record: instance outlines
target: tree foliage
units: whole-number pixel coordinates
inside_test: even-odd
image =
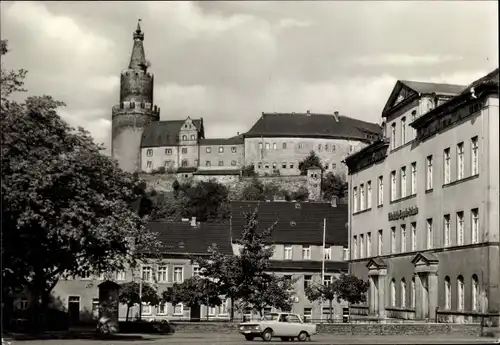
[[[162,301],[169,302],[175,305],[182,303],[189,307],[201,305],[206,305],[211,307],[220,306],[222,303],[219,292],[219,285],[210,279],[199,277],[192,277],[179,284],[175,283],[172,287],[167,288],[162,294]]]
[[[142,298],[142,303],[149,304],[153,306],[159,305],[161,300],[155,288],[147,283],[142,283],[142,292],[139,282],[127,282],[120,285],[119,302],[127,306],[126,320],[128,321],[129,314],[130,308],[141,303]]]
[[[39,296],[45,300],[59,279],[66,275],[82,275],[88,272],[99,272],[122,269],[127,266],[135,264],[143,250],[153,251],[153,247],[157,245],[154,234],[144,231],[145,219],[135,212],[132,205],[140,196],[141,182],[136,176],[124,172],[110,158],[103,154],[102,146],[95,144],[89,133],[80,127],[76,130],[63,121],[57,113],[57,108],[64,105],[48,96],[28,97],[22,104],[9,99],[10,94],[22,87],[23,73],[17,73],[10,81],[11,74],[2,70],[1,141],[2,159],[2,228],[3,284],[12,290],[28,288],[32,299],[31,307],[37,307]],[[4,88],[4,80],[11,84]]]
[[[322,184],[322,188],[323,198],[326,200],[330,200],[334,197],[341,199],[347,196],[348,184],[345,180],[340,174],[336,174],[329,172],[323,179]]]
[[[304,158],[300,163],[299,161],[299,166],[298,166],[302,176],[307,174],[307,170],[313,167],[317,167],[323,170],[323,166],[319,157],[315,152],[315,151],[311,150],[308,156]]]

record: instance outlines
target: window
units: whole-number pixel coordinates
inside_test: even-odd
[[[406,283],[404,277],[401,281],[400,285],[401,291],[400,295],[401,303],[401,308],[405,308],[406,306]]]
[[[371,253],[372,241],[371,232],[368,232],[367,235],[367,240],[366,255],[367,257],[371,257]]]
[[[294,167],[294,163],[290,163],[290,166],[289,164],[290,169],[293,169]]]
[[[287,144],[285,143],[286,142],[282,143],[282,149],[286,149],[287,148]]]
[[[306,290],[310,285],[311,287],[312,281],[312,275],[305,275],[304,278],[304,290]]]
[[[147,168],[152,168],[152,161],[147,161]]]
[[[211,153],[211,147],[206,147],[206,153]]]
[[[206,161],[206,167],[211,167],[211,161]]]
[[[357,259],[358,254],[357,251],[358,247],[357,246],[357,236],[353,236],[353,258],[356,259]]]
[[[391,227],[391,253],[396,253],[396,227]]]
[[[222,302],[220,306],[219,307],[219,315],[228,315],[228,300],[226,299],[222,299]]]
[[[165,154],[167,155],[171,155],[172,153],[172,149],[165,149]]]
[[[449,215],[444,215],[443,227],[444,229],[444,246],[449,246],[450,244],[450,215],[448,214]]]
[[[199,277],[200,275],[201,270],[199,266],[193,266],[193,277]]]
[[[366,202],[367,206],[367,209],[369,209],[371,208],[372,198],[372,188],[371,181],[368,181],[367,184],[367,198]]]
[[[479,288],[478,279],[477,275],[474,274],[472,277],[472,310],[477,311],[481,310],[480,309],[480,305],[479,300],[480,302]]]
[[[378,256],[382,255],[383,251],[383,230],[378,230],[378,234],[377,249],[377,254]]]
[[[457,212],[457,245],[463,245],[464,243],[464,215],[463,211],[459,211],[461,212]]]
[[[216,314],[216,308],[211,306],[209,306],[208,309],[208,315],[211,316],[215,316]]]
[[[444,285],[445,303],[445,309],[451,309],[451,282],[449,277],[447,276],[446,276],[444,281]]]
[[[360,187],[360,209],[361,211],[365,209],[365,191],[364,184],[361,184]]]
[[[183,309],[183,304],[181,303],[174,305],[174,310],[173,314],[176,315],[183,315],[184,310]]]
[[[406,230],[406,226],[407,225],[403,224],[401,226],[401,252],[405,252],[407,249],[407,243]]]
[[[432,218],[428,218],[430,219],[427,219],[427,249],[432,249],[433,245],[433,223]]]
[[[448,148],[444,150],[444,184],[447,184],[451,182],[451,170],[450,172],[451,167],[450,164],[451,160],[450,153],[450,149]]]
[[[238,163],[234,160],[231,161],[231,166],[236,166],[237,164]]]
[[[412,122],[416,120],[416,110],[413,110],[411,114],[412,116]],[[412,129],[412,137],[413,139],[416,138],[416,130],[414,129]]]
[[[311,258],[311,249],[309,245],[303,245],[302,250],[302,256],[303,260],[310,260]]]
[[[187,135],[182,135],[182,140],[185,140],[183,141],[187,140]]]
[[[406,143],[406,117],[403,117],[401,120],[401,145],[407,144]]]
[[[284,259],[287,260],[291,260],[292,258],[292,245],[285,245],[284,248]]]
[[[262,150],[263,148],[263,143],[259,143],[258,146],[259,146],[259,150]]]
[[[218,161],[218,166],[222,166],[220,167],[224,166],[224,162],[222,161]]]
[[[472,236],[471,241],[474,245],[474,243],[478,243],[479,239],[479,215],[477,207],[476,209],[471,209],[471,236]]]
[[[270,144],[269,143],[265,143],[265,149],[268,150],[270,149]]]
[[[479,150],[478,143],[478,137],[476,136],[471,139],[471,151],[472,149],[471,156],[471,175],[473,176],[478,174],[479,172],[479,165],[478,158],[479,160],[479,155],[478,148]]]
[[[332,144],[332,152],[335,152],[336,150],[336,146]]]
[[[391,174],[391,201],[393,201],[397,199],[397,190],[396,175],[396,171],[392,171]]]
[[[299,149],[302,149],[303,147],[303,143],[299,143],[298,146]]]
[[[265,162],[264,167],[265,169],[269,169],[270,165],[269,167],[269,163]]]
[[[186,160],[182,160],[181,165],[183,167],[187,167],[188,165],[188,161]]]
[[[396,123],[392,123],[391,128],[391,149],[395,149],[396,147]]]
[[[305,322],[307,322],[312,319],[312,308],[310,307],[305,307],[303,311],[304,321]]]
[[[191,140],[195,140],[196,138],[194,134],[191,135]]]
[[[172,165],[173,162],[170,160],[165,160],[164,163],[164,167],[168,167]]]
[[[349,248],[343,247],[343,260],[349,260]]]
[[[142,272],[141,276],[143,281],[146,282],[152,282],[152,270],[151,266],[142,266]]]
[[[327,260],[331,260],[331,249],[330,245],[325,245],[324,250],[324,259]]]
[[[237,152],[237,148],[233,146],[232,148],[231,146],[231,151],[232,153],[236,153]]]
[[[183,281],[183,267],[175,267],[174,270],[174,282],[177,283],[182,283]]]
[[[324,275],[323,285],[327,285],[331,284],[333,280],[332,281],[332,276],[330,275]]]
[[[324,148],[326,152],[327,150],[328,152],[328,144],[325,144]]]
[[[277,164],[278,163],[274,162],[272,164],[273,169],[276,169],[277,168]]]
[[[260,169],[262,168],[262,162],[258,162],[258,166],[257,164],[259,170]]]
[[[411,249],[412,251],[416,251],[417,249],[417,245],[416,228],[416,222],[412,222],[410,225],[411,229]]]
[[[286,162],[282,162],[282,165],[281,165],[283,169],[286,169],[287,167],[287,163]]]
[[[464,281],[462,276],[460,274],[457,279],[457,310],[464,310]]]
[[[413,162],[411,165],[411,195],[415,195],[417,191],[417,167],[416,162]]]
[[[416,304],[416,288],[415,277],[416,276],[412,277],[411,286],[411,307],[414,308],[415,308]]]
[[[23,298],[24,299],[21,299],[18,303],[18,309],[21,310],[27,310],[28,308],[28,300]]]
[[[322,145],[320,144],[318,144],[318,152],[321,152],[322,148]]]
[[[166,315],[167,313],[167,303],[161,303],[158,305],[158,309],[157,314],[160,315]]]
[[[220,146],[218,149],[219,154],[220,153],[223,153],[224,151],[224,147]]]
[[[400,185],[401,190],[400,197],[402,198],[406,197],[407,186],[406,171],[406,167],[402,167],[401,169],[401,173],[400,177],[401,187]]]
[[[150,304],[144,303],[142,305],[142,315],[151,315],[152,313],[152,309]]]
[[[361,259],[362,257],[363,259],[365,250],[364,243],[364,236],[365,235],[361,234],[359,236],[359,247],[360,245],[359,251],[359,255]]]
[[[336,170],[336,163],[332,163],[332,170]]]
[[[463,179],[464,177],[464,146],[463,142],[462,142],[457,145],[457,180]]]
[[[354,150],[354,146],[353,145],[349,145],[349,152],[353,152]]]
[[[148,157],[154,156],[153,155],[153,150],[151,149],[147,149],[146,154]]]
[[[166,266],[162,266],[158,267],[158,281],[161,282],[167,282],[168,280],[168,267]]]
[[[116,273],[116,280],[121,281],[126,280],[126,272],[124,271],[119,271],[117,272]]]
[[[384,205],[383,204],[383,176],[379,176],[378,179],[378,206]]]
[[[276,150],[277,148],[277,144],[275,143],[273,143],[273,150]]]
[[[353,211],[355,214],[358,210],[358,196],[357,187],[354,187],[353,190]]]
[[[395,281],[396,280],[392,279],[390,285],[390,296],[391,306],[394,307],[396,306],[396,286]]]
[[[427,163],[426,182],[426,190],[430,190],[433,189],[433,156],[431,155],[427,157]]]

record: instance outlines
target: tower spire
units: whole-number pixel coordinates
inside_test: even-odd
[[[141,29],[140,24],[141,20],[139,18],[136,31],[133,34],[134,43],[129,66],[129,69],[138,70],[147,70],[147,64],[145,56],[144,48],[143,43],[144,38],[144,34]]]

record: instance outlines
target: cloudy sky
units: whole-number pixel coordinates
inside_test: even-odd
[[[119,75],[128,65],[132,44],[132,34],[138,18],[142,19],[147,59],[151,61],[151,70],[155,75],[155,104],[161,107],[161,120],[204,117],[207,137],[226,137],[248,130],[262,112],[334,112],[379,123],[380,113],[397,79],[467,84],[498,67],[498,1],[471,1],[403,2],[399,1],[245,2],[63,2],[1,2],[1,29],[2,39],[8,39],[10,51],[2,62],[6,68],[26,68],[29,72],[26,85],[30,94],[48,94],[68,104],[60,113],[72,126],[80,125],[90,130],[97,141],[110,145],[111,107],[119,102]]]

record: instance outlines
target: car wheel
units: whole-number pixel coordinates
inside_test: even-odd
[[[264,331],[261,336],[264,341],[271,341],[272,337],[272,330],[268,328],[265,330]]]
[[[284,341],[289,341],[289,337],[281,337],[281,340]]]
[[[245,335],[245,339],[248,341],[252,341],[254,338],[254,336],[252,335]]]
[[[308,336],[307,332],[304,331],[302,332],[298,335],[298,340],[301,341],[306,341],[308,337]]]

